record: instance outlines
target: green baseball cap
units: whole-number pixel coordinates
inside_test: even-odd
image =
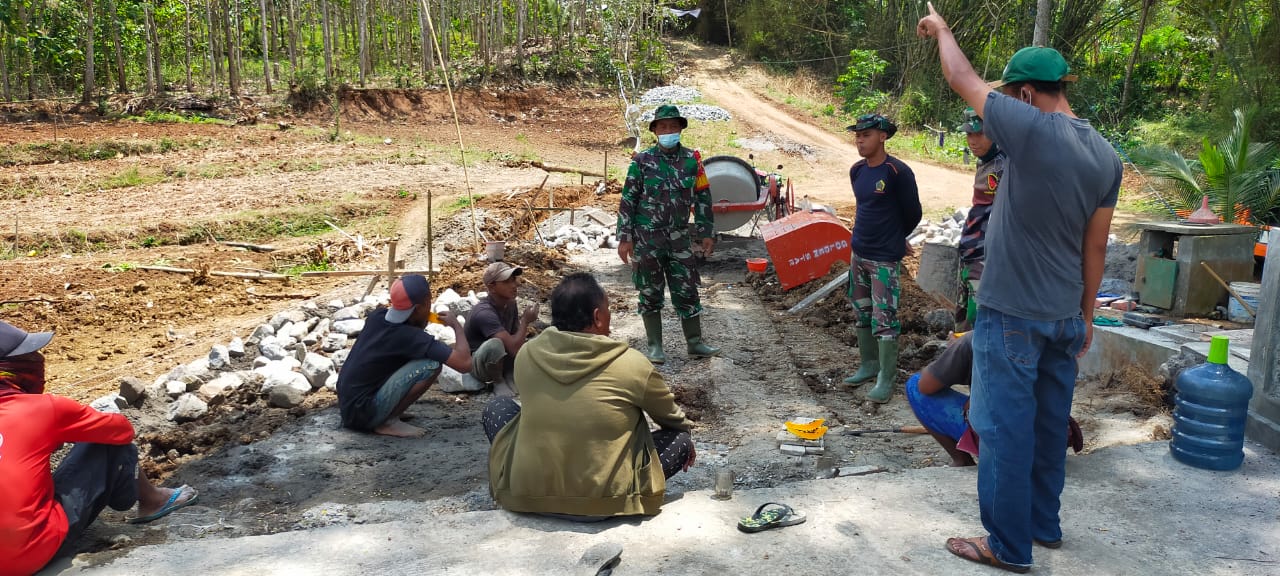
[[[884,131],[890,138],[896,133],[897,129],[896,125],[886,117],[875,113],[860,115],[854,124],[846,127],[846,130],[854,132],[871,129],[878,129]]]
[[[1042,82],[1055,82],[1064,81],[1071,82],[1077,80],[1077,76],[1069,74],[1069,65],[1063,57],[1057,50],[1047,47],[1030,46],[1021,49],[1014,54],[1004,69],[1001,80],[988,84],[993,88],[998,88],[1010,83],[1035,81]]]
[[[664,119],[676,119],[680,121],[682,130],[688,127],[688,120],[682,116],[677,106],[668,104],[665,104],[658,107],[654,114],[654,118],[649,124],[649,130],[652,132],[657,121]]]
[[[955,129],[964,133],[979,133],[983,132],[983,122],[972,107],[967,107],[964,112],[965,120]]]

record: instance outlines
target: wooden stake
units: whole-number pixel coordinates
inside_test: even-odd
[[[432,186],[427,186],[427,198],[428,202],[427,211],[427,226],[426,230],[427,238],[427,264],[429,269],[434,269],[433,260],[433,230],[432,223],[433,219],[432,212],[433,197]]]
[[[397,240],[388,240],[388,253],[387,268],[385,272],[389,288],[394,281],[396,273],[396,261],[395,257]],[[364,297],[370,295],[373,289],[377,284],[382,275],[375,275],[370,281],[364,293]]]

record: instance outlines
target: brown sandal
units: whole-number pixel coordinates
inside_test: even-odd
[[[1029,571],[1031,566],[1025,566],[1005,563],[997,558],[988,546],[986,537],[979,537],[975,538],[949,538],[946,542],[948,551],[957,556],[976,563],[987,565],[1012,572],[1021,574]]]

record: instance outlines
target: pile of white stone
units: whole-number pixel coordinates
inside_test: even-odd
[[[679,104],[678,108],[682,116],[691,121],[717,121],[726,122],[732,119],[732,114],[718,106],[699,104]],[[633,117],[638,113],[638,123],[647,129],[649,122],[653,120],[656,108],[644,110],[634,105],[628,108],[628,117]]]
[[[647,91],[641,96],[640,101],[641,105],[654,106],[662,104],[671,103],[691,102],[701,98],[701,94],[696,88],[674,85],[656,87]]]
[[[908,243],[912,246],[919,246],[924,243],[945,245],[958,248],[960,241],[963,227],[969,211],[967,206],[956,211],[939,222],[934,223],[927,220],[922,220],[908,237]]]
[[[556,229],[554,233],[544,237],[545,244],[550,247],[587,252],[604,248],[617,249],[618,241],[614,231],[599,224],[593,224],[583,226],[563,225]]]
[[[122,377],[119,391],[99,398],[90,404],[93,408],[106,412],[117,412],[132,407],[140,407],[147,398],[167,403],[166,415],[169,420],[180,423],[199,419],[213,406],[238,398],[254,400],[261,397],[271,406],[289,408],[300,406],[308,395],[322,388],[336,390],[337,376],[365,322],[368,313],[389,302],[389,294],[384,290],[379,293],[348,302],[334,300],[323,306],[308,301],[298,308],[280,312],[254,330],[247,339],[234,338],[227,343],[213,346],[207,356],[173,368],[149,384],[135,377]],[[471,292],[465,297],[447,289],[433,303],[433,310],[451,309],[463,322],[467,313],[484,295]],[[470,391],[460,374],[445,366],[437,386],[444,392]],[[432,323],[427,331],[446,344],[454,344],[453,329]]]

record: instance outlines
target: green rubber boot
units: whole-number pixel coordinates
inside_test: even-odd
[[[894,383],[896,376],[896,367],[899,351],[899,344],[897,339],[881,339],[878,343],[880,368],[875,385],[867,394],[867,399],[873,402],[881,404],[887,403],[892,396],[894,389]]]
[[[877,340],[874,336],[870,327],[858,327],[856,330],[860,353],[860,365],[855,374],[843,380],[845,384],[860,385],[876,376],[880,372],[879,353]]]
[[[661,364],[665,363],[666,358],[663,345],[661,315],[659,314],[642,315],[647,341],[647,347],[644,355],[654,364]]]
[[[702,341],[701,316],[692,316],[694,317],[682,319],[682,326],[687,344],[687,352],[690,358],[704,358],[712,356],[717,356],[721,353],[719,348],[712,347],[706,344]]]

